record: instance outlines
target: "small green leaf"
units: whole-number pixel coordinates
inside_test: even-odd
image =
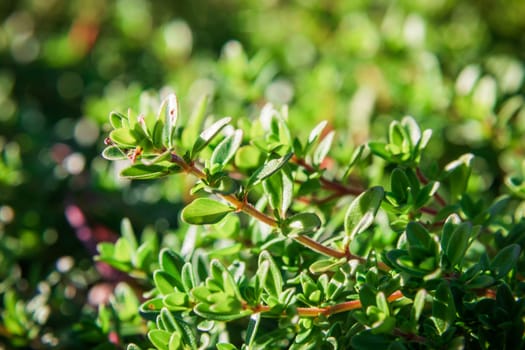
[[[112,161],[116,160],[120,160],[127,159],[126,153],[122,151],[119,147],[114,145],[109,145],[111,146],[108,146],[103,150],[102,155],[105,159]]]
[[[175,146],[175,134],[179,112],[178,102],[177,97],[173,94],[169,94],[163,102],[160,109],[159,115],[159,119],[164,123],[162,132],[162,136],[163,144],[166,148],[171,149]]]
[[[142,348],[141,348],[137,345],[133,343],[131,343],[127,345],[127,350],[142,350]]]
[[[217,223],[229,213],[235,210],[234,209],[223,203],[207,198],[197,198],[182,210],[182,219],[187,223],[196,225],[211,224]]]
[[[467,222],[461,224],[452,232],[448,241],[447,247],[445,249],[445,253],[447,257],[449,262],[452,267],[460,263],[464,257],[466,251],[468,247],[472,229],[472,225]]]
[[[138,163],[124,169],[120,174],[120,176],[131,179],[138,180],[146,180],[159,178],[167,175],[171,173],[179,172],[181,169],[175,166],[169,168],[162,165],[155,164],[153,165],[147,165]]]
[[[389,316],[390,314],[390,310],[389,305],[386,298],[385,294],[382,292],[378,292],[376,295],[376,304],[380,311],[381,310],[382,311],[384,315]]]
[[[137,139],[130,129],[124,128],[119,128],[112,131],[109,136],[111,140],[119,146],[123,147],[127,147],[130,148],[138,146],[138,141]]]
[[[456,310],[454,300],[451,292],[447,282],[443,281],[436,290],[432,306],[432,315],[431,319],[434,323],[439,335],[442,335],[445,331],[451,327],[453,323],[456,318]]]
[[[360,160],[363,155],[363,153],[365,149],[365,145],[359,145],[353,152],[347,167],[343,176],[343,180],[346,180],[348,177],[352,172],[356,165]]]
[[[155,329],[148,332],[148,338],[155,347],[162,350],[168,350],[168,345],[170,341],[171,333],[167,331],[158,329]]]
[[[405,129],[407,132],[412,145],[416,145],[419,141],[421,137],[421,130],[418,125],[414,118],[410,116],[406,116],[401,120],[401,124]]]
[[[243,134],[242,130],[237,130],[231,135],[230,135],[220,142],[214,150],[211,157],[210,162],[210,168],[217,164],[221,165],[219,168],[221,169],[234,157],[242,142],[243,138]]]
[[[185,263],[184,259],[177,253],[171,249],[163,248],[159,254],[159,260],[160,266],[163,272],[175,279],[174,285],[181,291],[184,290],[181,277],[181,270]]]
[[[288,209],[292,202],[293,192],[293,181],[289,172],[290,171],[282,171],[272,175],[263,182],[263,187],[265,192],[268,196],[271,207],[278,212],[280,217],[285,217]]]
[[[198,315],[202,317],[207,319],[219,321],[223,321],[227,322],[246,317],[252,314],[252,310],[238,310],[237,308],[231,311],[225,312],[226,311],[216,312],[211,310],[210,305],[202,303],[198,303],[194,308],[194,312]],[[228,304],[222,304],[222,307],[226,309],[229,307]]]
[[[490,270],[493,271],[495,278],[499,279],[505,276],[516,264],[518,260],[521,250],[520,246],[517,244],[512,244],[505,247],[495,256],[490,265]]]
[[[162,298],[155,298],[147,301],[142,304],[139,308],[139,312],[141,316],[148,320],[153,321],[154,321],[157,316],[160,312],[160,311],[164,306]]]
[[[162,270],[156,270],[153,275],[153,279],[156,287],[159,292],[163,295],[167,295],[173,293],[175,290],[175,286],[179,287],[180,283],[176,279],[176,278],[166,272]]]
[[[261,313],[258,313],[251,315],[246,332],[245,340],[245,344],[249,347],[253,344],[257,332],[261,317]]]
[[[299,235],[308,234],[317,231],[321,227],[322,223],[318,215],[314,213],[304,212],[306,213],[299,213],[292,216],[283,221],[282,228],[284,234],[289,235]]]
[[[343,258],[336,260],[332,259],[334,258],[328,258],[330,259],[325,259],[319,260],[310,265],[309,269],[311,273],[322,273],[332,271],[330,272],[335,272],[339,267],[343,265],[347,262],[347,258]]]
[[[133,251],[131,245],[129,241],[122,237],[120,238],[119,238],[115,244],[114,256],[114,260],[115,259],[121,262],[130,262],[132,258]]]
[[[237,350],[238,348],[234,345],[230,343],[218,343],[216,344],[217,350]]]
[[[446,165],[445,169],[446,173],[445,176],[448,181],[449,189],[451,198],[455,199],[460,198],[465,191],[471,174],[472,162],[474,155],[469,153],[463,155],[456,160]]]
[[[169,338],[168,350],[178,350],[182,348],[183,348],[182,340],[182,336],[180,333],[174,332],[171,335],[170,340]]]
[[[190,262],[186,262],[183,267],[181,273],[181,277],[183,286],[185,291],[189,293],[196,285],[196,282],[195,277],[193,271],[193,267],[191,263]]]
[[[125,127],[125,121],[127,121],[127,117],[121,113],[116,111],[112,111],[109,116],[109,119],[110,123],[114,129],[117,129]]]
[[[123,218],[121,222],[121,229],[120,229],[122,237],[126,239],[129,243],[132,250],[133,251],[137,250],[137,243],[134,231],[130,221],[129,218]]]
[[[358,234],[366,230],[372,223],[384,197],[384,191],[382,187],[378,186],[369,189],[355,198],[349,207],[346,213],[344,225],[346,234],[349,239],[353,239]]]
[[[176,321],[170,311],[166,308],[162,308],[159,316],[161,319],[164,326],[164,329],[170,332],[174,332],[178,330],[179,328]]]
[[[201,150],[205,148],[220,131],[227,125],[231,122],[231,117],[226,117],[217,121],[203,131],[201,133],[198,138],[193,145],[190,157],[193,159]]]
[[[387,144],[383,142],[376,141],[372,141],[368,143],[368,146],[371,152],[376,155],[388,161],[392,161],[393,157],[390,151],[387,147]]]
[[[326,135],[319,144],[315,151],[313,155],[313,165],[318,166],[319,166],[324,159],[327,155],[331,148],[335,134],[335,133],[336,132],[332,131]]]
[[[257,184],[263,180],[269,177],[278,171],[289,161],[293,154],[290,152],[280,158],[270,160],[261,167],[255,171],[248,181],[247,187],[253,186]]]
[[[325,119],[324,121],[322,121],[311,131],[309,136],[307,145],[310,145],[314,143],[320,136],[322,132],[328,123]]]
[[[279,297],[282,292],[283,284],[283,279],[279,268],[271,256],[268,251],[261,251],[258,262],[259,267],[260,267],[266,264],[269,274],[263,274],[268,277],[261,279],[262,286],[271,296]]]
[[[413,305],[412,304],[411,317],[411,321],[417,324],[422,313],[425,305],[425,301],[427,293],[425,289],[420,289],[416,294]]]

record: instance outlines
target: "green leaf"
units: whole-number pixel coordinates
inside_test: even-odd
[[[390,314],[390,308],[385,295],[383,292],[378,292],[376,295],[376,304],[380,311],[381,310],[384,314],[384,315],[389,316]]]
[[[130,148],[138,146],[138,141],[137,139],[131,130],[126,128],[119,128],[112,131],[109,136],[112,141],[118,146],[126,148]]]
[[[175,146],[175,134],[179,112],[178,102],[177,97],[173,94],[169,94],[165,99],[161,105],[159,115],[159,119],[164,123],[162,133],[162,138],[163,144],[166,148],[171,149]]]
[[[162,298],[155,298],[147,301],[140,305],[139,310],[139,314],[140,312],[141,316],[148,320],[153,321],[154,321],[157,316],[158,314],[159,316],[160,311],[164,306]]]
[[[280,217],[282,218],[286,217],[286,213],[292,202],[293,194],[293,182],[291,175],[288,171],[281,171],[267,178],[263,183],[263,188],[268,196],[271,207],[278,212]]]
[[[159,316],[164,326],[164,329],[170,332],[174,332],[178,330],[179,328],[177,323],[170,311],[166,308],[162,308]]]
[[[126,125],[125,121],[127,121],[127,117],[121,113],[116,111],[112,111],[109,116],[109,119],[110,123],[114,129],[117,129],[125,127]]]
[[[246,317],[252,314],[252,310],[240,310],[236,309],[229,312],[215,312],[211,310],[209,304],[200,303],[195,306],[194,311],[197,315],[207,319],[219,321],[223,321],[227,322]],[[223,303],[223,307],[225,308],[229,305]]]
[[[210,169],[215,165],[220,165],[219,169],[221,169],[234,157],[242,142],[243,138],[243,133],[240,129],[235,131],[232,135],[230,135],[221,141],[214,150],[210,159]]]
[[[456,160],[452,162],[445,166],[445,170],[446,172],[445,176],[448,181],[448,184],[451,198],[456,199],[460,198],[465,191],[471,174],[472,162],[474,155],[470,154],[465,154],[460,157]]]
[[[368,146],[371,152],[376,155],[388,161],[392,161],[393,157],[390,151],[387,147],[387,144],[383,142],[376,141],[372,141],[368,143]]]
[[[350,240],[352,239],[358,234],[366,230],[372,223],[384,197],[384,191],[382,187],[377,186],[369,189],[355,198],[347,210],[344,223],[345,231]]]
[[[237,350],[238,348],[234,345],[230,343],[218,343],[216,344],[217,350]]]
[[[346,180],[353,170],[363,155],[363,153],[365,149],[365,145],[359,145],[353,152],[351,156],[350,160],[343,176],[343,180]]]
[[[324,121],[321,121],[310,133],[307,144],[308,146],[313,144],[320,136],[322,132],[328,123],[325,119]]]
[[[270,160],[261,167],[255,171],[248,181],[247,187],[248,188],[257,184],[263,180],[269,177],[278,171],[289,161],[293,154],[290,152],[280,158]]]
[[[260,321],[261,317],[261,313],[258,313],[251,315],[246,332],[245,340],[245,344],[249,347],[252,346],[253,343],[255,339]]]
[[[137,249],[137,243],[134,231],[130,221],[129,218],[123,218],[121,222],[121,229],[120,227],[121,234],[129,243],[132,251],[136,251]]]
[[[420,289],[416,294],[412,307],[410,318],[413,323],[417,324],[422,313],[425,305],[425,300],[427,295],[427,291],[424,289]]]
[[[432,315],[431,319],[434,323],[439,335],[442,335],[445,331],[451,327],[456,318],[456,310],[454,300],[451,292],[447,282],[443,280],[440,284],[436,290],[432,306]]]
[[[318,215],[314,213],[304,212],[306,213],[299,213],[292,216],[283,221],[281,228],[282,228],[284,234],[289,235],[299,235],[308,234],[317,231],[321,227],[322,223]]]
[[[111,146],[108,146],[103,150],[102,155],[105,159],[112,161],[116,160],[120,160],[127,159],[127,155],[117,146],[113,145],[109,145]]]
[[[133,343],[131,343],[127,345],[127,350],[142,350],[139,346]]]
[[[188,223],[196,225],[211,224],[217,223],[229,213],[235,210],[234,209],[223,203],[207,198],[197,198],[182,210],[182,220]]]
[[[392,194],[396,200],[397,204],[403,204],[407,201],[409,194],[410,185],[409,180],[407,176],[403,170],[399,168],[395,168],[392,172],[391,177],[391,188]]]
[[[231,122],[231,117],[226,117],[217,121],[203,131],[201,133],[198,138],[193,145],[193,147],[190,156],[193,159],[201,150],[205,148],[220,131],[227,125]]]
[[[181,271],[185,263],[184,259],[177,253],[171,249],[163,248],[159,254],[159,262],[161,270],[164,272],[175,280],[174,284],[180,291],[184,290],[181,275]]]
[[[129,241],[124,238],[120,237],[115,244],[114,256],[113,256],[117,261],[124,262],[130,262],[132,258],[133,251]]]
[[[178,350],[182,348],[183,348],[182,340],[182,336],[180,333],[174,332],[173,334],[172,332],[170,339],[169,338],[168,350]]]
[[[269,294],[278,298],[282,292],[283,285],[283,281],[281,271],[273,259],[268,251],[262,251],[259,256],[258,264],[260,269],[268,270],[267,272],[263,272],[261,276],[261,282],[262,286]]]
[[[321,163],[327,155],[331,148],[335,134],[335,133],[336,132],[332,131],[331,132],[327,134],[319,144],[315,151],[313,155],[313,159],[312,160],[314,165],[317,166],[321,164]]]
[[[194,287],[195,289],[196,283],[195,276],[193,272],[193,267],[191,263],[190,262],[186,262],[183,267],[181,273],[181,277],[183,286],[185,291],[189,293]]]
[[[156,270],[153,275],[153,279],[156,287],[159,292],[163,295],[167,295],[172,293],[175,291],[175,287],[180,284],[176,279],[176,278],[166,272],[162,270]]]
[[[147,165],[138,163],[124,169],[120,174],[120,176],[130,179],[139,180],[145,180],[154,179],[166,176],[171,173],[175,173],[181,171],[177,166],[169,167],[164,166],[155,164],[153,165]]]
[[[185,293],[176,291],[165,295],[163,299],[163,303],[169,310],[174,311],[180,311],[188,309],[188,305],[189,301],[188,295]]]
[[[327,258],[329,259],[324,259],[316,261],[310,265],[309,269],[311,273],[314,273],[335,272],[339,267],[343,265],[347,262],[347,258],[342,258],[335,260],[332,258]]]
[[[408,252],[412,259],[416,261],[420,261],[432,256],[435,251],[436,244],[430,235],[428,231],[423,225],[418,222],[410,222],[406,228],[406,234],[408,245]]]
[[[494,277],[498,279],[504,277],[516,264],[518,260],[521,250],[520,246],[517,244],[512,244],[505,247],[495,256],[490,265],[490,270],[494,273]]]
[[[148,338],[155,347],[162,350],[168,350],[168,345],[170,341],[171,333],[167,331],[158,329],[155,329],[148,332]]]
[[[445,249],[445,253],[447,257],[449,262],[452,267],[460,263],[463,259],[466,251],[468,247],[472,229],[472,225],[466,221],[466,223],[459,224],[451,234],[446,248]]]

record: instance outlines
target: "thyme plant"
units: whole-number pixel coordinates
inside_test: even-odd
[[[288,109],[265,105],[257,115],[216,118],[207,113],[209,101],[203,97],[190,115],[181,113],[175,94],[166,95],[157,114],[112,113],[110,119],[111,127],[103,157],[126,164],[120,175],[131,180],[151,180],[175,175],[184,185],[187,204],[180,213],[180,224],[169,241],[159,242],[157,235],[144,233],[140,241],[132,228],[133,218],[122,221],[122,237],[115,243],[99,243],[97,259],[129,274],[143,299],[137,311],[146,322],[147,341],[128,344],[128,349],[150,348],[165,349],[321,349],[520,348],[524,347],[523,258],[521,254],[525,233],[517,191],[504,191],[489,203],[467,194],[474,156],[468,153],[447,164],[425,157],[433,130],[422,130],[411,116],[390,123],[385,140],[372,140],[353,148],[326,122],[321,122],[303,138],[294,135],[289,127]],[[142,324],[137,318],[113,317],[115,328]],[[122,293],[121,304],[139,305],[134,293]]]

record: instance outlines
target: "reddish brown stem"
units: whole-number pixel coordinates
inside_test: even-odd
[[[330,180],[322,176],[319,179],[324,188],[334,191],[341,195],[353,195],[357,196],[363,192],[363,190],[359,188],[352,188],[333,180]],[[291,161],[298,165],[302,167],[309,172],[314,172],[317,170],[303,160],[294,156],[291,159]]]
[[[353,300],[345,302],[325,307],[299,307],[296,309],[299,316],[306,317],[317,317],[321,315],[328,316],[335,314],[354,310],[362,308],[361,300]],[[399,290],[391,294],[387,299],[390,302],[396,301],[404,296]],[[259,305],[251,310],[255,313],[260,312],[262,313],[271,311],[270,307],[264,305]]]

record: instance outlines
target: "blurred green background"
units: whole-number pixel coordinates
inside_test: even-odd
[[[70,344],[67,330],[85,311],[87,294],[103,281],[118,281],[120,277],[92,264],[95,242],[114,239],[121,219],[128,216],[139,231],[148,224],[160,232],[177,225],[186,180],[176,176],[152,183],[131,183],[118,179],[118,167],[100,158],[108,128],[107,116],[111,110],[146,112],[157,109],[159,96],[174,90],[179,97],[183,117],[188,115],[203,93],[212,96],[209,111],[216,115],[239,117],[256,115],[265,102],[290,106],[290,123],[295,134],[303,135],[321,120],[328,120],[331,128],[338,129],[340,153],[373,137],[383,138],[389,121],[412,114],[425,128],[435,129],[430,153],[443,164],[468,151],[477,155],[473,185],[480,192],[497,193],[507,176],[523,177],[525,110],[523,101],[525,45],[525,2],[521,0],[354,1],[204,0],[167,2],[139,0],[3,0],[0,4],[0,297],[14,290],[22,301],[44,294],[47,313],[34,320],[38,344]],[[2,325],[0,332],[0,347],[15,343]]]

